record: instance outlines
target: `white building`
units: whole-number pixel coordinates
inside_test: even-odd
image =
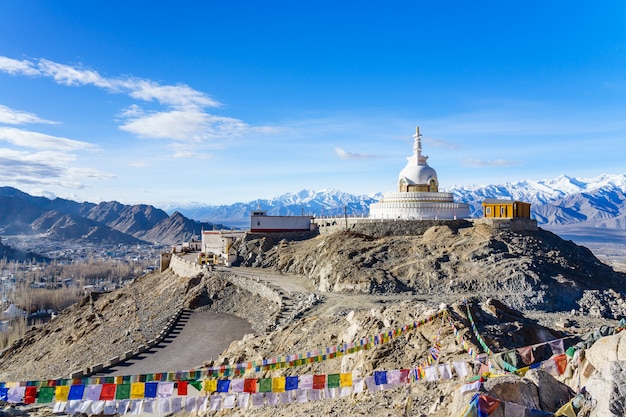
[[[303,232],[312,230],[315,226],[311,216],[268,216],[265,211],[259,211],[251,212],[250,221],[250,232],[254,233]]]
[[[386,193],[379,202],[370,205],[370,218],[379,219],[459,219],[469,217],[469,205],[464,203],[456,203],[452,193],[438,192],[439,184],[436,172],[427,162],[427,156],[422,155],[421,135],[417,126],[414,138],[413,155],[407,158],[408,162],[399,174],[398,185],[398,192]]]
[[[206,258],[200,260],[204,261],[208,259],[210,263],[214,264],[230,266],[236,259],[236,254],[231,247],[235,240],[243,235],[244,231],[202,231],[202,248],[200,256]]]

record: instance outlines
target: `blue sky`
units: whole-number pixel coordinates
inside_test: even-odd
[[[549,179],[562,174],[585,178],[626,172],[626,3],[621,1],[591,2],[563,1],[390,2],[198,1],[59,1],[3,0],[0,4],[0,185],[14,186],[28,193],[94,202],[116,200],[126,203],[187,203],[224,204],[272,197],[305,189],[333,188],[356,194],[394,191],[398,175],[412,151],[414,126],[420,125],[424,151],[444,187]]]

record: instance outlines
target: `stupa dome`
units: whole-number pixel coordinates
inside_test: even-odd
[[[436,171],[431,167],[427,165],[413,165],[409,164],[399,173],[399,179],[400,183],[402,180],[406,181],[407,185],[427,185],[431,184],[431,180],[434,180],[436,184],[438,184],[437,175]]]

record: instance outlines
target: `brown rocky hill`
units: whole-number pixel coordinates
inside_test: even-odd
[[[613,318],[626,316],[626,309],[620,294],[626,292],[626,274],[618,272],[600,261],[586,248],[564,240],[553,233],[542,229],[514,232],[493,227],[487,224],[462,221],[447,222],[406,221],[386,223],[359,223],[347,230],[298,241],[288,241],[250,235],[237,246],[240,265],[273,269],[287,273],[305,275],[312,279],[319,292],[394,293],[432,294],[442,299],[455,300],[460,297],[485,296],[495,297],[510,305],[523,309],[537,309],[554,312],[575,310],[580,313]]]
[[[446,309],[460,334],[474,350],[483,351],[472,331],[466,304],[470,307],[478,332],[494,352],[542,343],[566,335],[574,336],[604,324],[614,328],[625,304],[622,296],[624,276],[601,263],[586,249],[543,230],[513,232],[462,221],[377,224],[299,240],[291,240],[250,235],[235,244],[245,267],[208,271],[192,277],[179,277],[171,271],[149,274],[114,292],[89,296],[48,323],[37,327],[0,354],[0,380],[60,378],[140,346],[156,335],[171,315],[180,307],[232,313],[249,321],[256,332],[232,343],[218,359],[204,358],[209,365],[219,365],[305,352],[390,331]],[[391,389],[316,402],[233,410],[231,415],[288,416],[328,415],[459,416],[472,395],[459,392],[463,379],[454,378],[446,381],[420,382]],[[355,377],[366,377],[375,371],[408,368],[427,358],[437,340],[442,364],[469,358],[446,320],[437,319],[379,346],[338,358],[299,367],[249,374],[253,377],[352,372]],[[585,383],[601,373],[599,362],[589,368],[585,358],[577,368],[570,368],[558,380],[540,369],[521,377],[511,375],[487,380],[480,391],[501,399],[552,413]],[[281,301],[259,295],[252,290],[255,285],[278,291]],[[599,389],[611,393],[621,383],[606,382],[605,376]],[[199,363],[203,352],[197,352]]]

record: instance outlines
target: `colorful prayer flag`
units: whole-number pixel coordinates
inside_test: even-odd
[[[117,387],[115,395],[115,399],[118,400],[129,399],[130,397],[130,389],[131,387],[129,383],[124,383],[126,384],[118,384]]]

